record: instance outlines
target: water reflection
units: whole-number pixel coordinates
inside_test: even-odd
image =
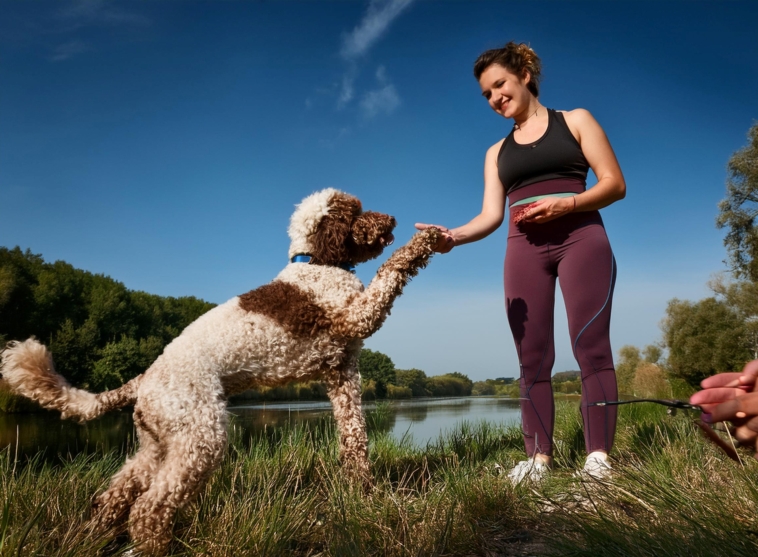
[[[44,460],[53,461],[79,453],[106,452],[114,449],[123,453],[134,447],[135,434],[130,410],[107,414],[84,425],[59,419],[59,413],[10,414],[0,413],[0,447],[11,446],[12,453],[18,452],[19,458],[23,460],[44,451]],[[382,427],[397,439],[405,438],[422,447],[428,442],[436,440],[441,434],[454,428],[459,422],[484,420],[495,423],[518,423],[519,417],[519,400],[485,397],[422,399],[392,402],[384,405]],[[283,402],[229,407],[235,425],[241,428],[245,440],[257,434],[284,426],[308,423],[314,426],[331,414],[330,402]],[[376,409],[376,404],[368,403],[364,405],[366,413]]]

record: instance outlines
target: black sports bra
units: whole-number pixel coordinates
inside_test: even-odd
[[[499,177],[505,188],[507,194],[517,189],[536,183],[559,178],[578,179],[585,185],[589,166],[578,142],[569,129],[562,113],[548,108],[548,127],[542,137],[533,143],[519,145],[513,138],[513,131],[505,138],[497,159]]]

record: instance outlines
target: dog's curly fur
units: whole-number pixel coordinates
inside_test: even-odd
[[[0,372],[11,389],[69,417],[85,421],[132,403],[140,450],[114,475],[107,490],[95,499],[90,524],[95,530],[115,532],[128,519],[129,534],[145,554],[162,554],[168,549],[175,512],[200,491],[222,459],[226,444],[226,398],[252,387],[315,379],[325,381],[340,433],[340,460],[350,478],[366,483],[370,481],[365,424],[361,411],[360,382],[357,364],[363,341],[381,327],[394,301],[412,276],[427,264],[439,235],[435,228],[419,232],[383,264],[367,288],[344,265],[360,263],[376,257],[391,240],[396,219],[380,213],[363,212],[359,199],[329,188],[305,198],[290,220],[290,255],[310,254],[310,263],[289,263],[273,282],[217,306],[188,326],[165,350],[146,372],[115,390],[94,394],[72,387],[54,369],[50,352],[35,339],[10,343],[3,352]]]

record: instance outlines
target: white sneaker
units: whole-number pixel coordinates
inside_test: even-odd
[[[549,473],[549,466],[532,458],[527,460],[519,462],[509,473],[508,477],[515,486],[525,480],[536,482],[541,481]]]
[[[584,476],[588,476],[594,480],[607,481],[611,479],[612,468],[605,453],[599,452],[594,452],[587,456],[583,470],[578,474]]]

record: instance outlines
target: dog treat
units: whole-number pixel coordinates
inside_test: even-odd
[[[528,212],[534,205],[534,203],[530,203],[515,207],[511,211],[512,219],[514,224],[518,225],[524,222],[525,217]]]

